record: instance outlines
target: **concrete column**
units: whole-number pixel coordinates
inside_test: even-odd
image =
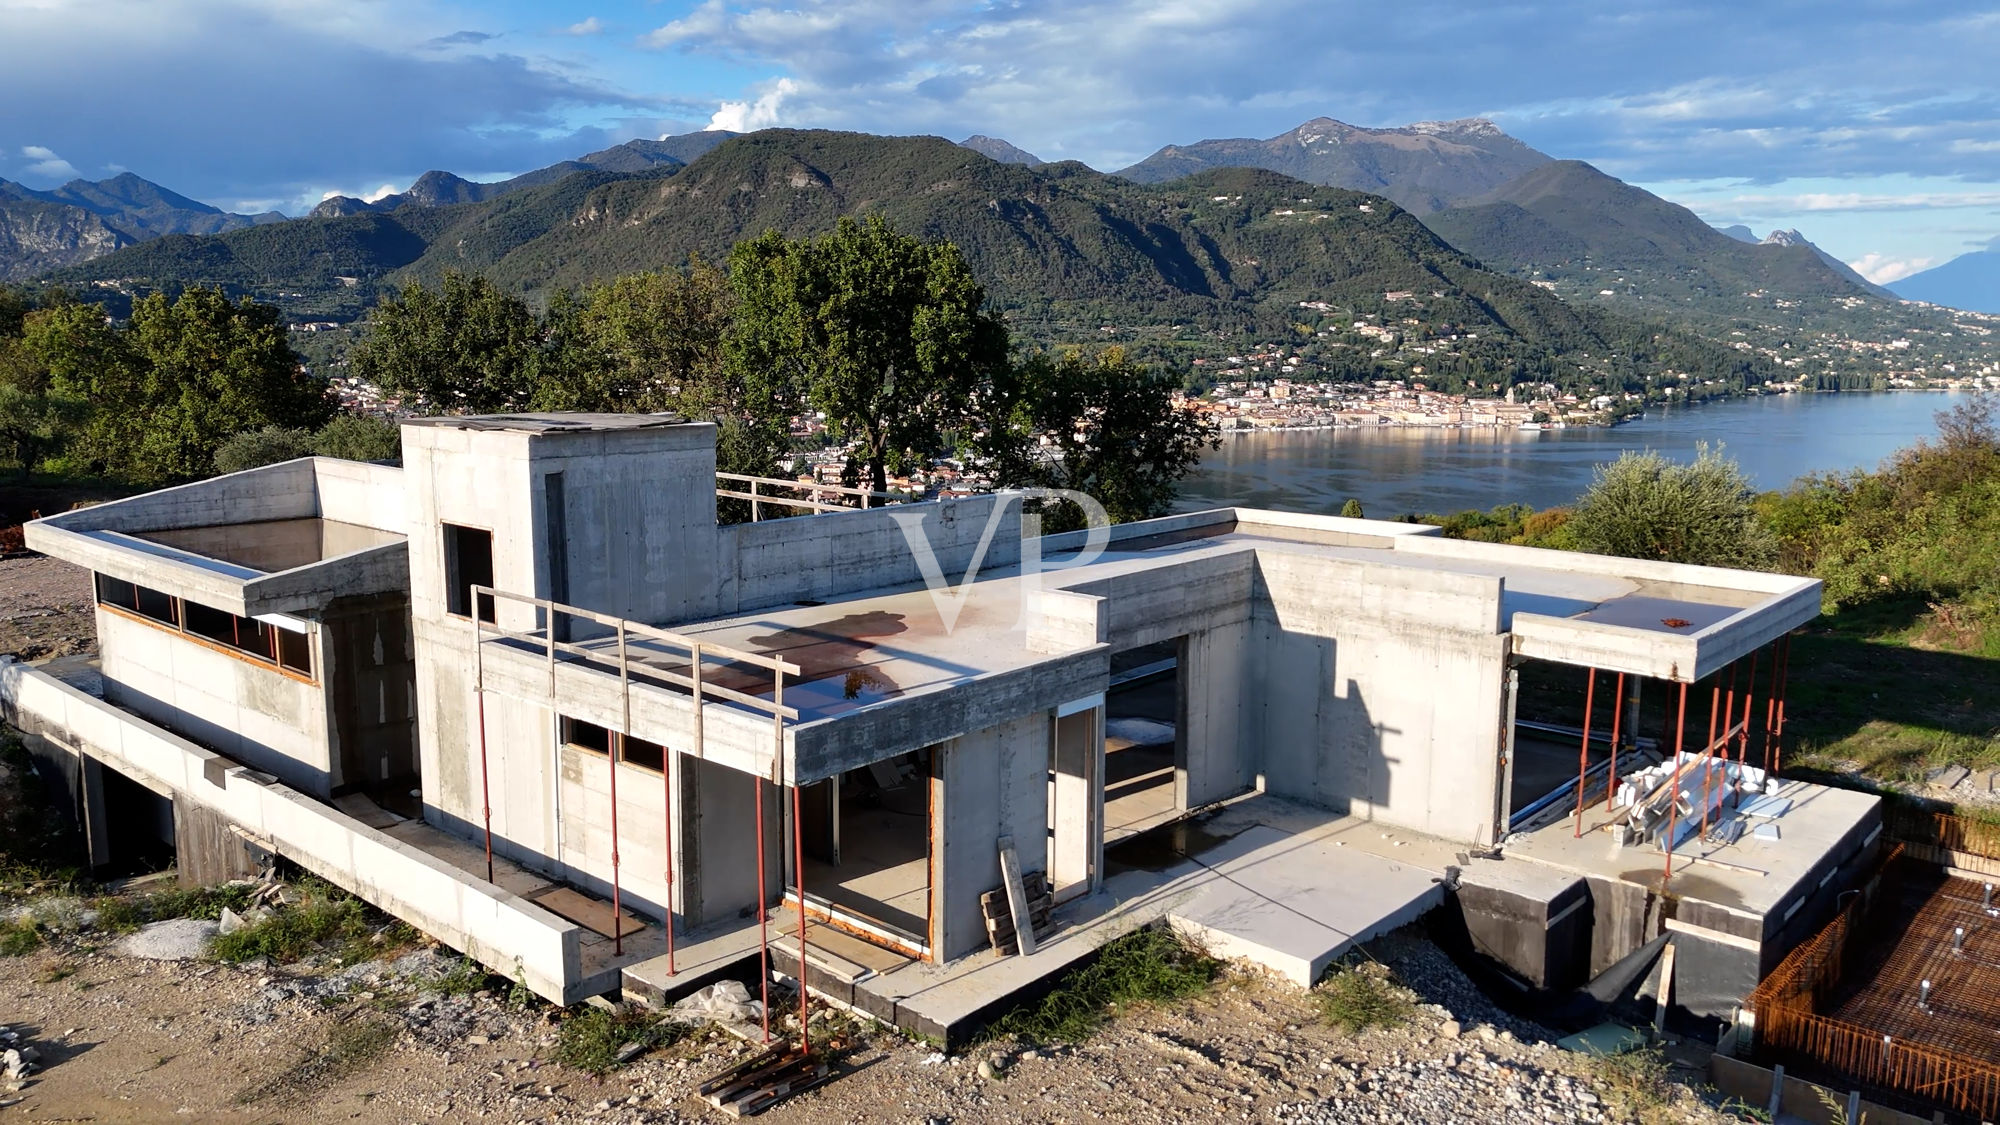
[[[1058,900],[1094,889],[1101,866],[1096,859],[1102,845],[1099,814],[1102,794],[1103,712],[1101,705],[1056,718],[1051,733],[1052,744],[1050,809],[1051,825],[1049,876]]]

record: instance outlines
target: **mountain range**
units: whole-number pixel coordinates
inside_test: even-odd
[[[286,219],[277,211],[254,215],[236,214],[187,198],[126,171],[101,181],[73,180],[53,190],[42,191],[0,178],[0,280],[21,280],[138,242],[169,234],[214,234]]]
[[[721,129],[653,139],[638,139],[497,182],[474,182],[441,170],[427,171],[405,191],[369,200],[337,195],[326,198],[310,212],[310,217],[326,218],[369,212],[391,212],[405,205],[440,206],[493,199],[522,189],[556,182],[578,172],[594,171],[631,174],[681,167],[737,134]]]
[[[1503,132],[1493,122],[1481,118],[1419,123],[1397,128],[1364,128],[1321,117],[1270,139],[1220,139],[1164,147],[1145,160],[1119,171],[1120,176],[1146,183],[1162,182],[1209,168],[1239,166],[1266,168],[1301,180],[1381,194],[1420,216],[1490,190],[1553,159]]]
[[[1995,239],[1990,248],[1961,255],[1943,264],[1890,283],[1889,287],[1902,298],[1986,313],[2000,315],[2000,239]]]
[[[1067,162],[1037,166],[999,162],[941,138],[768,130],[727,139],[686,166],[655,165],[635,173],[588,170],[483,200],[303,219],[204,238],[168,235],[53,274],[53,280],[131,292],[206,282],[280,302],[294,318],[351,319],[389,287],[459,269],[533,297],[638,270],[674,267],[694,253],[719,261],[739,239],[771,230],[798,237],[827,230],[842,216],[880,213],[905,232],[956,243],[1024,340],[1101,339],[1103,329],[1144,330],[1191,341],[1295,336],[1300,323],[1334,309],[1342,332],[1358,321],[1397,325],[1397,335],[1449,340],[1423,363],[1433,381],[1536,376],[1570,381],[1609,371],[1626,376],[1699,366],[1742,382],[1768,377],[1751,358],[1683,334],[1566,303],[1536,285],[1483,268],[1384,197],[1315,185],[1265,170],[1225,167],[1150,186]],[[1356,374],[1380,374],[1357,336]]]

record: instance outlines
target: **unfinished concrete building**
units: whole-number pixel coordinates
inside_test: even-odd
[[[1880,828],[1875,798],[1766,778],[1745,750],[1776,750],[1777,642],[1819,612],[1814,580],[1446,540],[1422,525],[1226,509],[1038,538],[1014,493],[902,505],[771,481],[717,480],[713,426],[653,415],[517,415],[408,421],[401,469],[306,458],[50,517],[27,526],[28,544],[98,575],[101,681],[16,665],[0,667],[0,702],[66,778],[103,860],[113,846],[106,792],[173,836],[185,872],[210,877],[275,853],[329,878],[555,1000],[617,991],[666,997],[747,966],[805,979],[817,994],[948,1041],[1130,927],[1162,921],[1306,985],[1353,944],[1447,904],[1476,952],[1530,989],[1570,989],[1669,939],[1684,947],[1675,1003],[1692,1016],[1724,1017],[1801,934],[1822,923]],[[1525,667],[1564,668],[1593,687],[1580,738],[1516,719]],[[1715,833],[1753,787],[1791,801],[1783,832]],[[1699,738],[1685,704],[1753,660],[1742,702]],[[1650,704],[1681,699],[1680,728],[1639,738],[1640,683]],[[1657,790],[1617,800],[1617,778],[1662,760],[1674,775]],[[806,514],[721,525],[717,496]],[[1640,831],[1659,810],[1703,825]]]

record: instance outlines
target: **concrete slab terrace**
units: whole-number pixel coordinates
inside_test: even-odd
[[[1032,994],[1036,986],[1093,956],[1105,943],[1140,928],[1192,913],[1214,927],[1233,925],[1219,917],[1227,898],[1254,904],[1254,925],[1236,925],[1228,952],[1295,981],[1358,941],[1406,923],[1437,902],[1442,891],[1434,882],[1454,860],[1452,844],[1267,796],[1253,796],[1133,840],[1107,854],[1110,867],[1102,890],[1057,907],[1054,934],[1043,939],[1036,954],[1003,956],[986,950],[945,963],[916,962],[850,983],[814,974],[813,987],[845,1005],[951,1046],[963,1045],[984,1024]],[[796,976],[796,967],[778,963],[777,972]]]
[[[1687,679],[1762,645],[1818,614],[1818,584],[1811,580],[1439,539],[1430,529],[1372,521],[1293,517],[1234,509],[1121,525],[1102,554],[1084,557],[1080,532],[1043,541],[1046,570],[1025,576],[1020,564],[943,577],[949,588],[934,591],[916,583],[860,590],[830,599],[672,625],[691,637],[795,661],[807,672],[786,687],[785,703],[801,713],[787,728],[790,777],[809,782],[966,732],[970,717],[1055,706],[1105,687],[1086,654],[1096,644],[1116,650],[1247,619],[1260,575],[1279,556],[1286,583],[1312,576],[1321,565],[1416,607],[1433,588],[1458,599],[1461,617],[1482,597],[1492,603],[1491,619],[1458,623],[1510,641],[1519,654],[1669,679]],[[768,699],[769,676],[753,669],[727,685]],[[685,657],[644,652],[635,659],[677,672]],[[613,640],[592,640],[599,671],[612,666]]]

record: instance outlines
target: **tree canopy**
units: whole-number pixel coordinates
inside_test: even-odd
[[[369,317],[366,337],[348,356],[354,371],[388,392],[407,397],[406,407],[422,412],[496,413],[527,407],[534,394],[542,329],[532,311],[517,297],[499,290],[485,277],[447,271],[436,291],[413,281],[378,305]]]
[[[1007,366],[1008,336],[1002,321],[984,309],[985,294],[956,245],[900,235],[877,215],[862,223],[844,217],[832,232],[810,240],[789,240],[773,232],[737,245],[729,259],[739,309],[728,342],[729,363],[748,387],[769,379],[774,400],[794,400],[823,413],[831,434],[855,446],[846,477],[885,490],[889,469],[921,464],[942,450],[946,432],[974,428],[995,377]]]

